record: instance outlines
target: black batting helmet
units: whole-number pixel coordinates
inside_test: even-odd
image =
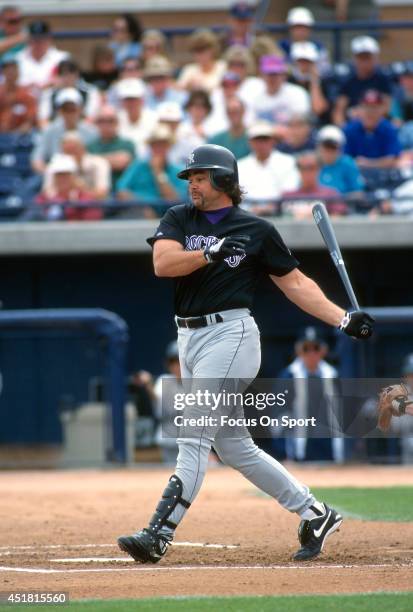
[[[239,183],[237,160],[232,152],[226,148],[218,145],[210,144],[206,144],[195,148],[189,156],[185,169],[178,173],[178,177],[187,181],[190,171],[195,170],[209,170],[211,183],[214,188],[218,190],[223,191]]]

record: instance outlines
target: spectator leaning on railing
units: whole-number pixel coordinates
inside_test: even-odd
[[[172,133],[166,125],[156,125],[148,136],[148,142],[150,153],[148,160],[137,160],[131,164],[118,181],[117,186],[117,195],[120,200],[136,200],[141,203],[143,207],[133,209],[129,214],[153,218],[160,215],[161,207],[150,207],[151,202],[155,204],[162,200],[173,202],[184,200],[186,193],[186,184],[177,178],[177,173],[182,169],[171,164],[167,159],[172,142]]]
[[[4,55],[13,56],[24,49],[27,43],[28,35],[24,25],[24,19],[19,7],[11,5],[3,6],[0,12],[0,61]]]
[[[103,216],[102,208],[91,206],[80,207],[66,206],[61,205],[68,203],[84,203],[93,201],[93,196],[81,187],[78,182],[77,173],[77,166],[73,157],[58,152],[52,159],[48,167],[47,171],[51,176],[51,187],[48,193],[42,192],[36,199],[39,209],[40,217],[51,221],[58,220],[100,220]]]
[[[345,123],[347,116],[351,116],[367,90],[378,90],[382,95],[385,106],[385,114],[387,114],[390,104],[390,99],[392,92],[392,86],[389,77],[383,73],[379,60],[380,46],[374,38],[367,36],[358,36],[352,40],[351,46],[354,62],[354,69],[341,86],[335,104],[333,115],[333,123],[341,126]]]
[[[60,91],[56,97],[56,105],[58,109],[58,115],[56,119],[50,123],[48,127],[38,134],[37,141],[32,154],[32,166],[35,171],[41,173],[44,171],[46,164],[54,154],[60,151],[61,140],[65,132],[70,131],[77,131],[80,135],[84,143],[87,145],[97,138],[98,133],[96,128],[82,119],[83,98],[78,90],[73,88],[67,88]]]
[[[322,185],[333,188],[337,190],[348,198],[359,200],[363,198],[364,181],[357,165],[353,158],[348,155],[343,153],[343,149],[345,142],[345,136],[341,129],[333,125],[327,125],[320,130],[317,136],[317,151],[321,166],[319,180]]]
[[[398,157],[401,151],[401,147],[398,138],[397,130],[386,117],[387,109],[387,101],[381,92],[373,90],[367,90],[362,98],[359,111],[359,118],[349,121],[344,127],[344,132],[346,139],[345,152],[355,159],[360,168],[392,168],[396,166]]]
[[[342,198],[340,193],[335,189],[321,185],[319,180],[320,168],[320,162],[317,154],[313,151],[301,152],[296,157],[296,162],[299,173],[299,185],[298,189],[284,192],[285,199],[281,204],[281,212],[296,219],[308,219],[312,218],[312,208],[314,203],[320,199],[325,201],[328,212],[332,215],[343,215],[347,213],[348,209]]]
[[[275,150],[274,126],[268,122],[260,121],[250,126],[248,130],[249,143],[252,150],[251,154],[241,159],[238,164],[240,184],[246,192],[243,206],[255,214],[273,214],[277,209],[275,202],[284,191],[295,189],[299,183],[299,177],[293,157]]]
[[[37,101],[28,87],[18,85],[19,71],[17,61],[14,55],[4,55],[1,61],[2,81],[0,85],[0,132],[28,132],[33,130],[37,125]]]
[[[119,136],[117,110],[110,106],[106,105],[100,109],[95,121],[99,134],[97,138],[88,145],[88,151],[93,154],[98,155],[106,159],[110,166],[111,170],[111,185],[113,191],[117,181],[125,170],[135,158],[135,146],[131,140]]]

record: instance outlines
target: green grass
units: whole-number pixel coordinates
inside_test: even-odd
[[[413,521],[413,487],[403,486],[397,486],[393,487],[373,488],[359,488],[355,487],[335,488],[312,488],[311,490],[316,497],[339,510],[346,516],[353,518],[357,518],[374,521],[395,521],[406,522]]]
[[[263,597],[207,597],[163,598],[135,600],[78,601],[62,606],[0,606],[0,611],[9,612],[13,610],[26,610],[30,608],[39,612],[49,612],[53,610],[69,610],[73,612],[132,612],[136,610],[143,612],[251,612],[355,612],[406,612],[413,609],[413,592],[407,593],[373,593],[369,594],[285,596]]]

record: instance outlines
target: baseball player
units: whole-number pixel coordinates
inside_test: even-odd
[[[360,311],[346,312],[327,298],[317,284],[300,271],[296,260],[273,225],[265,219],[257,217],[239,207],[242,199],[236,159],[228,149],[217,145],[203,145],[196,148],[189,157],[186,168],[178,174],[179,178],[188,180],[191,203],[171,207],[161,220],[155,235],[147,240],[153,247],[154,270],[157,276],[175,278],[175,306],[182,379],[237,380],[254,380],[260,368],[260,348],[259,329],[250,313],[257,276],[263,270],[291,301],[308,313],[356,338],[366,338],[371,335],[374,321],[367,313]],[[158,562],[165,554],[174,537],[175,530],[198,493],[205,474],[212,444],[223,462],[238,470],[257,487],[275,499],[286,509],[300,516],[299,535],[300,548],[294,555],[295,560],[304,561],[316,557],[322,550],[327,537],[339,528],[342,518],[336,511],[314,497],[306,486],[301,483],[279,463],[256,446],[246,429],[241,438],[220,436],[219,429],[204,428],[199,435],[188,435],[178,438],[179,451],[175,473],[171,477],[147,527],[132,535],[118,538],[118,546],[139,562]],[[188,413],[198,415],[209,411],[196,406],[188,409]]]

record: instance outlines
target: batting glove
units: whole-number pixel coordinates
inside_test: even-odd
[[[232,256],[245,256],[245,247],[250,238],[244,235],[239,235],[237,236],[224,237],[216,243],[204,249],[203,253],[206,260],[209,263],[220,261]]]
[[[373,324],[376,320],[363,311],[350,311],[346,312],[339,326],[339,329],[351,337],[358,339],[367,339],[373,334]]]

